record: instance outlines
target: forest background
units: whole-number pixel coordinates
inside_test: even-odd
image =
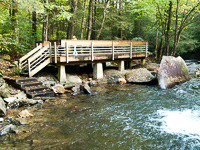
[[[196,58],[200,58],[200,4],[199,0],[0,0],[0,52],[8,54],[14,59],[15,59],[23,55],[35,47],[35,42],[38,41],[57,40],[64,39],[72,39],[72,35],[76,35],[77,39],[90,40],[145,40],[149,41],[149,51],[152,53],[155,60],[159,61],[163,55],[170,55],[175,56],[180,55],[184,58],[189,59]]]

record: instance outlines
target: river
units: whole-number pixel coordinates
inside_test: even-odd
[[[56,149],[79,150],[96,150],[107,149],[111,150],[150,149],[200,149],[200,78],[193,78],[189,81],[178,85],[170,89],[164,90],[159,89],[156,85],[139,85],[135,84],[117,85],[103,85],[92,88],[97,92],[95,96],[82,95],[76,96],[72,96],[68,94],[56,97],[56,101],[45,103],[43,107],[36,107],[31,111],[34,115],[31,126],[31,133],[27,136],[20,138],[20,135],[10,134],[0,138],[0,145],[2,149]]]

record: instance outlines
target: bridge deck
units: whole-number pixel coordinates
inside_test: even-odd
[[[62,45],[56,46],[56,42],[50,44],[50,53],[51,63],[69,63],[95,61],[109,61],[118,60],[129,59],[144,58],[148,56],[148,42],[144,41],[98,41],[92,40],[94,41],[78,40],[61,40],[61,44]]]
[[[148,41],[134,41],[100,40],[61,40],[59,41],[47,41],[42,43],[38,43],[37,47],[19,59],[19,67],[21,71],[29,70],[28,71],[29,76],[32,76],[38,72],[50,63],[55,64],[70,65],[70,64],[99,62],[116,61],[122,60],[143,59],[148,57]]]

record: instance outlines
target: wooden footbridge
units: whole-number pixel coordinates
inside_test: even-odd
[[[38,72],[49,64],[54,64],[60,66],[60,74],[65,72],[65,70],[63,71],[65,65],[70,65],[88,63],[94,63],[96,64],[104,62],[117,61],[130,61],[133,59],[145,59],[148,55],[148,41],[136,41],[102,40],[58,40],[56,41],[46,41],[42,43],[37,42],[36,47],[31,51],[19,59],[19,67],[22,73],[26,73],[30,77],[34,76]],[[97,69],[98,71],[98,66]]]

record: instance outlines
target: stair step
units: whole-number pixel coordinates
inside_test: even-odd
[[[53,97],[54,96],[54,92],[52,91],[44,91],[46,92],[42,91],[38,91],[36,92],[31,92],[27,93],[27,97],[29,98],[42,97]]]
[[[23,81],[23,83],[26,82],[34,81],[38,81],[37,78],[24,78],[22,79],[16,79],[16,82],[17,84],[21,84]]]
[[[40,85],[44,85],[43,84],[42,82],[31,82],[27,83],[19,84],[21,88],[22,89],[26,87],[36,86]]]
[[[41,91],[49,88],[44,85],[36,85],[38,86],[33,86],[23,87],[22,90],[23,90],[27,93],[35,91]]]
[[[41,82],[38,81],[37,78],[13,78],[5,77],[3,78],[7,81],[6,82],[10,84],[16,88],[23,90],[27,95],[28,98],[43,97],[54,97],[54,92],[52,91]]]
[[[28,76],[30,74],[27,72],[23,72],[19,74],[22,76]]]

